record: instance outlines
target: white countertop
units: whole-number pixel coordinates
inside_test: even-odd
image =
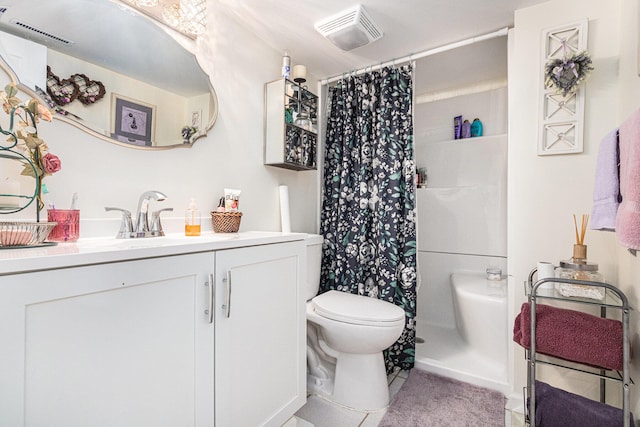
[[[302,233],[258,232],[222,233],[205,232],[200,236],[185,236],[181,234],[170,234],[160,237],[132,239],[98,238],[80,239],[76,242],[61,243],[51,246],[11,249],[0,249],[0,276],[5,275],[53,269],[131,260],[212,251],[300,240],[307,236]]]

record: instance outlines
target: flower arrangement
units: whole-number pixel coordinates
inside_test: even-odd
[[[37,124],[40,119],[51,122],[53,113],[36,99],[31,99],[26,105],[17,96],[18,90],[15,84],[8,84],[0,94],[4,112],[10,117],[9,129],[5,130],[0,127],[0,132],[9,136],[8,142],[12,145],[4,148],[10,149],[16,146],[24,151],[24,168],[21,174],[36,178],[39,185],[43,178],[60,170],[61,164],[60,158],[49,152],[47,144],[37,134]],[[39,206],[42,207],[42,201],[40,197],[40,187],[37,192]]]
[[[183,142],[186,144],[190,143],[191,137],[198,131],[197,127],[185,125],[182,129],[181,131],[182,139],[183,137]]]
[[[84,92],[82,92],[78,98],[80,102],[86,105],[92,104],[96,102],[97,100],[96,95],[92,93]]]
[[[581,82],[585,80],[593,69],[592,60],[587,52],[583,51],[568,56],[564,54],[562,58],[556,58],[549,60],[545,66],[545,88],[554,87],[565,97],[569,94],[576,91]]]

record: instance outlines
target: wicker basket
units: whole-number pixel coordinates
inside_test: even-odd
[[[55,222],[28,222],[15,221],[11,222],[0,222],[0,247],[36,246],[42,244],[57,223]]]
[[[211,212],[212,223],[214,232],[219,233],[234,233],[238,232],[241,220],[242,214],[241,212]]]

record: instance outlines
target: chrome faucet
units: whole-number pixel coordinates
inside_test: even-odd
[[[152,223],[150,233],[151,236],[164,236],[165,234],[163,230],[160,218],[160,213],[167,211],[173,211],[173,208],[164,208],[153,212],[152,217]]]
[[[133,227],[131,215],[130,211],[124,209],[113,207],[105,207],[105,211],[118,211],[122,213],[122,219],[120,229],[116,236],[116,238],[120,239],[124,239],[134,237],[133,232]]]
[[[138,205],[136,218],[135,237],[146,237],[150,235],[148,216],[148,212],[150,200],[162,201],[166,199],[167,196],[161,192],[152,190],[153,191],[146,191],[140,196]]]
[[[160,220],[160,213],[166,211],[172,211],[172,208],[167,208],[161,209],[153,213],[153,224],[150,230],[149,225],[149,205],[151,200],[161,201],[165,200],[167,196],[161,192],[157,191],[146,191],[140,196],[138,206],[136,217],[135,230],[130,211],[124,209],[113,207],[105,207],[105,211],[120,211],[122,214],[122,220],[120,228],[116,238],[122,239],[148,237],[160,236],[164,236],[164,232]]]

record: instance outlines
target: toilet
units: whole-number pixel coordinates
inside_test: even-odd
[[[382,352],[399,338],[405,325],[405,311],[391,303],[365,296],[361,296],[338,291],[329,291],[317,296],[320,283],[320,277],[323,237],[319,235],[307,235],[307,261],[306,302],[308,342],[307,346],[308,390],[336,403],[352,409],[371,411],[385,408],[389,403],[389,397],[386,370]]]

